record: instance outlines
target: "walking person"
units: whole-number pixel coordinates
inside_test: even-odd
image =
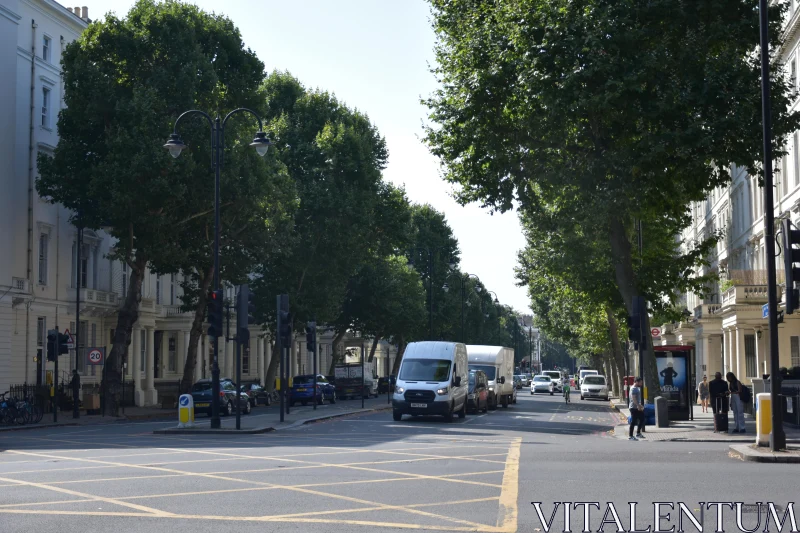
[[[725,427],[719,427],[717,415],[725,415],[724,421],[727,422],[728,400],[728,384],[723,380],[721,372],[715,372],[715,378],[709,384],[709,394],[712,410],[714,414],[714,432],[726,431],[727,424],[726,422]]]
[[[80,377],[76,369],[74,368],[72,378],[70,384],[72,389],[73,401],[73,418],[75,419],[79,418],[79,401],[80,381]]]
[[[708,412],[709,394],[709,385],[708,380],[706,375],[704,375],[702,381],[698,385],[697,390],[701,405],[702,412],[706,413]]]
[[[745,433],[744,413],[743,410],[744,406],[741,397],[741,393],[742,387],[741,383],[732,372],[727,372],[726,377],[729,384],[729,388],[731,408],[733,415],[735,427],[731,433]]]
[[[629,430],[629,440],[634,441],[638,441],[637,437],[634,437],[633,432],[635,427],[640,427],[640,419],[644,417],[642,397],[642,378],[637,376],[634,382],[634,386],[630,389],[629,394],[630,425]],[[641,436],[640,431],[638,436]]]

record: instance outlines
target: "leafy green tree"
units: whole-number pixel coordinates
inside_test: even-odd
[[[138,320],[142,281],[147,267],[156,272],[170,271],[184,260],[169,247],[183,236],[194,217],[207,212],[212,200],[213,183],[208,170],[208,143],[197,143],[196,157],[172,161],[161,145],[171,132],[177,113],[194,108],[220,110],[257,104],[257,89],[264,76],[263,66],[254,53],[244,47],[238,29],[225,17],[204,13],[195,6],[174,1],[140,0],[123,20],[110,13],[104,21],[92,23],[77,40],[66,47],[62,60],[66,107],[60,113],[58,123],[60,141],[52,157],[39,157],[38,194],[73,210],[72,222],[91,229],[108,228],[116,243],[110,258],[123,261],[130,267],[129,286],[118,315],[113,346],[105,367],[111,410],[116,416],[120,391],[121,361],[130,343],[133,324]],[[208,138],[207,124],[187,123],[181,133],[188,139]]]
[[[514,2],[432,0],[440,88],[428,101],[436,127],[428,129],[427,142],[446,165],[446,179],[461,186],[460,201],[476,201],[508,211],[516,200],[532,225],[565,236],[578,227],[591,234],[589,241],[603,244],[605,258],[610,261],[620,304],[630,313],[634,296],[646,293],[652,303],[661,301],[645,291],[658,285],[657,293],[673,295],[677,288],[636,267],[632,240],[634,221],[643,220],[646,228],[673,236],[688,223],[687,203],[703,199],[707,192],[730,181],[730,163],[758,175],[761,149],[761,113],[759,59],[753,52],[759,45],[757,14],[751,1],[723,0],[678,3],[662,0],[641,3],[600,0],[522,0]],[[771,80],[773,129],[777,147],[799,124],[797,112],[789,111],[792,94],[781,66],[775,63]],[[780,45],[783,4],[776,4],[770,16],[773,47]],[[656,368],[651,346],[647,346],[647,376],[650,384]],[[669,260],[681,261],[681,253],[670,247]]]

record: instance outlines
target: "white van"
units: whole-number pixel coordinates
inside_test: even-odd
[[[550,377],[553,383],[554,389],[557,392],[563,392],[564,376],[562,372],[558,370],[551,370],[549,371],[542,371],[541,374]]]
[[[450,422],[456,412],[461,419],[466,416],[468,388],[468,367],[466,346],[460,343],[433,341],[409,343],[403,355],[396,382],[392,400],[394,421],[400,421],[403,415],[440,415]]]
[[[580,387],[583,383],[584,377],[588,375],[598,375],[598,371],[596,370],[585,369],[581,369],[579,373],[579,380],[578,387]]]
[[[489,387],[489,409],[496,409],[499,404],[506,407],[516,401],[516,389],[513,382],[514,358],[514,349],[498,346],[466,345],[470,370],[481,370],[486,373]]]

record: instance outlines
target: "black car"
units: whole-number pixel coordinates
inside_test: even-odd
[[[271,399],[269,393],[257,382],[250,383],[243,383],[240,390],[248,395],[251,406],[254,407],[258,405],[262,405],[269,406],[271,403]]]
[[[193,384],[191,392],[194,404],[195,413],[201,413],[205,412],[209,417],[212,415],[212,384],[210,379],[202,379]],[[237,395],[237,388],[233,382],[227,378],[222,378],[220,381],[220,416],[227,416],[235,413],[235,403]],[[239,393],[240,408],[243,414],[249,414],[251,411],[251,404],[247,393]]]
[[[488,381],[485,373],[480,370],[475,371],[470,371],[468,385],[469,383],[467,409],[471,410],[475,413],[484,412],[488,412]]]

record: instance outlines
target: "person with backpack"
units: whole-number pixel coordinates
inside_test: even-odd
[[[731,406],[735,427],[731,433],[746,433],[745,428],[743,406],[741,395],[742,391],[742,384],[731,371],[726,374],[726,379],[729,384]]]

